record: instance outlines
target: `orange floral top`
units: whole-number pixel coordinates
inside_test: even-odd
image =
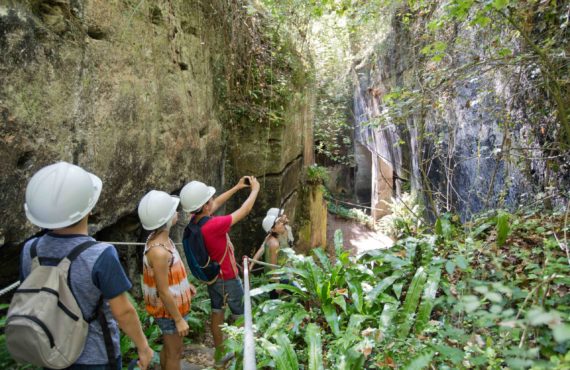
[[[167,250],[171,255],[169,263],[168,279],[169,285],[169,290],[175,301],[179,311],[182,316],[186,315],[190,310],[191,300],[191,295],[190,285],[187,278],[187,274],[184,265],[176,248],[169,238],[169,245],[165,245],[161,243],[148,245],[148,241],[145,247],[143,261],[143,294],[147,312],[152,316],[156,318],[172,318],[159,296],[153,270],[149,263],[146,255],[149,250],[156,247],[161,247]]]

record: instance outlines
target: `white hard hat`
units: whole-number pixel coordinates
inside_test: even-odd
[[[187,212],[191,212],[195,211],[199,209],[215,194],[216,190],[212,187],[198,181],[192,181],[183,187],[180,194],[180,198],[183,209]]]
[[[37,226],[48,229],[57,229],[67,227],[83,219],[93,208],[97,202],[102,189],[102,182],[100,178],[86,171],[81,167],[65,162],[58,162],[41,169],[33,175],[28,184],[26,189],[24,209],[28,220]]]
[[[277,216],[272,215],[268,215],[263,219],[262,223],[262,227],[265,232],[269,232],[272,228],[274,225],[277,218]]]
[[[138,207],[138,214],[144,229],[147,230],[154,230],[164,225],[171,220],[175,213],[180,200],[178,197],[172,196],[163,191],[151,190],[141,200]]]
[[[273,216],[278,217],[282,215],[284,211],[283,209],[279,208],[271,208],[267,211],[267,215],[270,216],[270,215]]]

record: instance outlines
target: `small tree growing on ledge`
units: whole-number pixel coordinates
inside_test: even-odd
[[[312,184],[325,184],[329,179],[329,174],[326,168],[315,164],[316,165],[312,165],[307,168],[307,183]]]

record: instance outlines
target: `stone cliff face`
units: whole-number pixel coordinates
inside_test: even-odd
[[[427,205],[432,204],[439,211],[453,211],[465,218],[489,208],[512,207],[537,201],[536,195],[548,198],[554,203],[563,204],[563,194],[570,181],[567,153],[558,153],[552,163],[552,152],[547,149],[545,144],[552,146],[552,141],[543,130],[549,119],[547,113],[541,119],[531,112],[548,98],[537,88],[542,82],[532,76],[537,73],[519,66],[502,66],[491,68],[482,61],[490,57],[484,46],[491,43],[492,33],[463,24],[449,31],[448,47],[445,58],[437,64],[421,53],[426,23],[438,16],[437,9],[432,13],[414,18],[405,23],[400,15],[394,15],[385,38],[368,58],[359,61],[354,70],[354,106],[357,142],[367,150],[369,156],[360,154],[357,158],[363,163],[372,160],[372,205],[381,209],[375,216],[380,216],[388,210],[384,201],[405,189],[421,190]],[[440,89],[430,90],[426,88],[439,69],[469,72],[445,75]],[[521,45],[516,43],[513,47],[515,53],[520,51]]]
[[[0,164],[0,244],[11,268],[1,272],[7,281],[16,277],[18,244],[38,230],[26,221],[23,208],[25,186],[30,176],[42,166],[60,160],[76,163],[101,177],[104,184],[102,195],[92,217],[91,231],[102,238],[120,238],[124,241],[142,239],[135,212],[141,195],[154,188],[176,193],[188,180],[197,179],[213,185],[220,192],[234,184],[241,175],[253,174],[259,177],[263,186],[259,207],[242,227],[236,229],[236,244],[253,244],[261,230],[260,223],[266,207],[284,205],[293,213],[297,205],[297,190],[304,163],[312,161],[305,145],[312,143],[308,100],[304,91],[303,68],[292,48],[278,73],[253,51],[255,47],[269,49],[280,42],[263,36],[266,29],[262,20],[246,16],[241,2],[225,0],[205,1],[132,1],[112,2],[99,0],[79,1],[71,0],[2,2],[0,12],[0,154],[3,159]],[[259,89],[270,98],[256,101],[252,84],[243,83],[249,72],[240,68],[250,65],[279,76],[279,84],[288,90],[272,96],[272,80],[267,79]],[[268,103],[277,101],[274,96],[280,98],[276,107],[268,111],[280,113],[272,122],[264,118]],[[237,107],[259,108],[259,116],[245,115]],[[129,247],[123,254],[127,258],[138,250]],[[238,36],[250,40],[246,43],[235,42]]]

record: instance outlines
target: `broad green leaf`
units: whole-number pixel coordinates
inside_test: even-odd
[[[425,328],[430,318],[433,307],[434,307],[435,299],[441,275],[441,267],[435,267],[430,272],[422,297],[416,320],[415,333],[421,333]]]
[[[566,324],[561,324],[556,326],[553,330],[553,334],[554,338],[558,343],[562,343],[566,341],[570,340],[570,325]]]
[[[504,245],[510,231],[509,219],[510,217],[509,213],[502,211],[501,210],[497,216],[496,226],[497,234],[497,245],[500,246]]]
[[[527,319],[530,325],[535,326],[546,325],[555,326],[560,325],[561,320],[560,313],[556,311],[545,311],[541,308],[532,308],[527,314]]]
[[[438,345],[434,346],[434,349],[443,357],[450,360],[452,362],[457,365],[458,364],[463,360],[464,356],[464,352],[458,348],[452,347],[442,344],[443,345]]]
[[[400,298],[402,291],[403,287],[403,283],[396,283],[398,284],[393,284],[392,288],[397,297]]]
[[[386,303],[383,308],[382,314],[381,315],[379,319],[379,328],[380,332],[384,333],[385,332],[391,327],[393,318],[395,315],[397,311],[397,309],[399,305],[398,303]]]
[[[333,298],[333,302],[339,306],[346,314],[347,310],[347,309],[345,297],[341,295],[338,295]]]
[[[444,239],[448,240],[451,238],[452,234],[452,226],[449,220],[449,219],[442,217],[443,218],[438,218],[436,222],[435,227],[436,234],[437,234],[443,237]]]
[[[334,234],[334,241],[336,257],[339,258],[344,251],[343,239],[343,235],[342,230],[338,229],[337,229]]]
[[[528,359],[518,358],[506,358],[506,362],[509,367],[509,368],[516,369],[524,369],[531,368],[534,364],[532,360]]]
[[[330,272],[331,268],[331,266],[329,258],[325,251],[322,250],[324,249],[319,248],[315,248],[314,250],[313,248],[313,253],[317,256],[321,264],[321,265],[325,271]]]
[[[336,310],[334,306],[327,304],[326,304],[322,306],[323,313],[325,314],[325,318],[333,334],[338,337],[341,334],[340,331],[338,316]]]
[[[455,258],[455,262],[460,269],[462,270],[466,270],[468,266],[468,263],[464,256],[460,255],[457,255]]]
[[[321,294],[320,296],[321,302],[325,303],[326,302],[328,303],[330,300],[330,293],[331,287],[330,282],[331,281],[327,280],[321,286],[320,290]]]
[[[323,361],[322,345],[320,328],[314,323],[310,323],[307,327],[305,335],[305,341],[307,345],[308,359],[308,370],[320,370],[324,369],[323,365]]]
[[[455,269],[456,266],[454,262],[450,260],[448,260],[445,265],[446,272],[451,276],[454,273]]]
[[[361,288],[360,282],[354,283],[352,281],[348,280],[347,282],[351,293],[351,297],[353,301],[353,303],[358,312],[360,313],[362,312],[363,304],[363,297],[362,286]]]
[[[480,305],[481,303],[478,297],[473,295],[466,295],[461,298],[461,300],[464,306],[465,311],[468,313],[475,311]]]
[[[306,297],[306,293],[299,288],[293,285],[289,284],[273,283],[256,288],[251,290],[249,294],[253,297],[265,293],[269,292],[276,289],[286,290],[298,295],[301,297]]]
[[[367,294],[366,299],[369,301],[374,301],[380,293],[382,293],[385,289],[389,287],[397,280],[402,276],[398,273],[394,273],[396,274],[389,276],[385,278],[377,285]]]
[[[398,328],[398,338],[404,338],[408,335],[413,323],[413,318],[418,306],[419,300],[425,284],[426,283],[427,275],[423,267],[419,267],[416,272],[409,287],[402,309],[399,313]]]
[[[352,337],[356,339],[360,337],[360,334],[362,323],[369,317],[364,315],[355,314],[350,316],[349,322],[346,329],[344,334],[342,335],[345,337]]]
[[[280,333],[275,336],[278,345],[285,349],[286,354],[290,365],[289,369],[293,370],[298,369],[298,362],[296,354],[292,344],[289,339],[285,333]]]
[[[403,369],[410,370],[421,370],[427,368],[431,362],[432,359],[434,355],[433,351],[429,353],[420,355],[416,357],[408,364],[403,367]]]
[[[492,302],[496,303],[500,303],[502,301],[502,297],[499,293],[493,292],[489,292],[485,294],[485,298]]]
[[[481,225],[474,230],[472,236],[473,234],[473,238],[474,237],[479,235],[492,226],[492,224],[490,223],[485,223]]]
[[[284,333],[279,333],[274,336],[276,341],[277,345],[269,344],[265,347],[268,351],[275,363],[275,368],[279,370],[293,370],[298,369],[299,364],[294,350],[291,343],[288,338]]]

